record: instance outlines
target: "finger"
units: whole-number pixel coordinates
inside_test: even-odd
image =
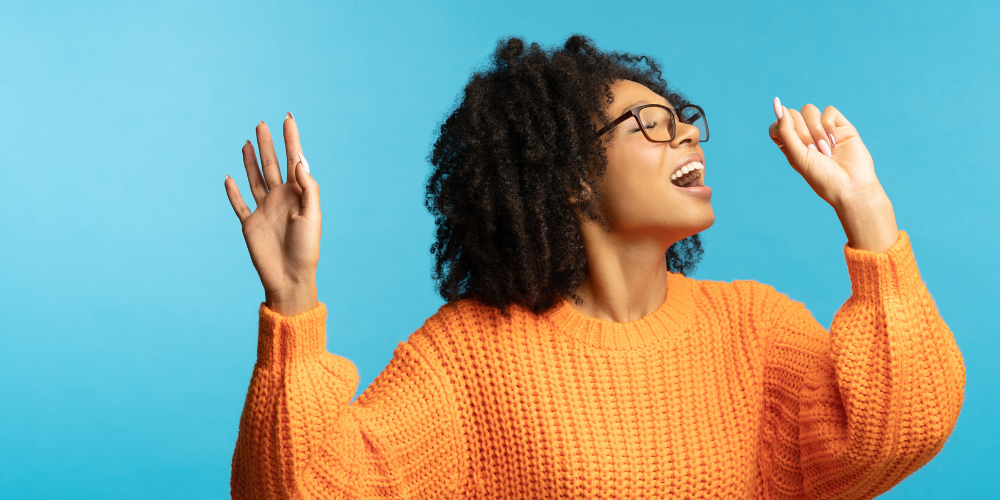
[[[779,138],[778,131],[778,121],[783,115],[783,108],[780,103],[780,98],[775,97],[772,104],[776,120],[770,124],[768,129],[769,135],[773,142],[781,148],[782,147],[782,143]]]
[[[828,138],[827,133],[821,122],[821,113],[817,107],[811,104],[806,104],[801,111],[801,115],[807,127],[813,142],[822,150],[828,143]]]
[[[784,149],[784,145],[780,137],[779,126],[779,120],[771,123],[768,130],[769,136],[773,142],[777,145],[780,151],[785,155],[787,160],[791,163],[792,159],[788,155],[787,151]]]
[[[301,197],[302,211],[305,216],[310,220],[317,221],[321,221],[321,215],[318,184],[304,166],[303,161],[297,161],[294,168],[295,174],[295,178],[302,191]]]
[[[230,176],[226,175],[225,184],[227,195],[234,210],[241,223],[252,214],[242,198],[235,181]]]
[[[856,131],[851,123],[840,113],[838,109],[832,106],[829,106],[824,109],[821,121],[826,131],[831,142],[831,148],[839,142],[856,133]],[[840,129],[838,134],[838,128]]]
[[[800,141],[807,146],[815,147],[814,141],[802,116],[797,110],[791,109],[787,110],[793,120],[794,128],[795,131],[799,137]]]
[[[806,157],[808,153],[808,148],[803,142],[801,137],[797,129],[793,115],[798,113],[783,107],[783,114],[782,118],[778,120],[778,138],[783,144],[782,150],[785,154],[791,166],[799,172],[799,167],[806,164]]]
[[[294,182],[295,169],[294,166],[299,160],[297,155],[301,152],[301,148],[298,130],[294,118],[289,111],[283,124],[283,135],[285,143],[287,173],[286,177],[288,182]]]
[[[853,127],[853,126],[842,113],[840,113],[838,109],[833,106],[828,106],[823,112],[835,112],[834,118],[834,125],[838,127]]]
[[[261,120],[256,129],[258,147],[263,165],[263,176],[269,191],[282,184],[282,179],[279,164],[275,152],[272,139],[267,125]]]
[[[251,190],[255,203],[259,206],[266,195],[268,191],[258,165],[256,155],[252,143],[248,140],[242,148],[243,160]]]
[[[783,144],[780,138],[779,133],[779,122],[776,120],[769,125],[768,132],[770,138],[779,148],[783,148]]]
[[[304,170],[308,173],[311,173],[309,163],[301,152],[300,151],[297,155],[297,160],[301,162],[303,165]]]

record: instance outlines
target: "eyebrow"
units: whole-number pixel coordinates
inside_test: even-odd
[[[624,108],[623,113],[636,107],[648,104],[652,104],[646,100],[640,100],[631,104]],[[664,105],[672,110],[676,111],[674,107],[668,102]],[[660,103],[655,103],[658,104]]]
[[[627,111],[639,106],[643,105],[650,104],[649,101],[644,100],[640,100],[631,104],[624,108],[623,112]]]

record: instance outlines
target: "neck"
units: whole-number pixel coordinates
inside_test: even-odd
[[[666,248],[662,240],[654,238],[626,238],[613,232],[607,233],[599,223],[589,221],[580,227],[588,260],[588,277],[575,292],[584,302],[577,305],[574,300],[568,301],[574,308],[587,316],[617,322],[635,321],[650,314],[662,305],[666,296],[667,278],[668,273],[665,256]]]

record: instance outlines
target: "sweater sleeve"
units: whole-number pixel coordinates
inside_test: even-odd
[[[844,247],[853,293],[836,314],[828,333],[800,303],[785,300],[766,345],[765,378],[765,412],[762,433],[761,468],[767,498],[871,498],[883,493],[928,462],[941,449],[956,423],[962,403],[965,379],[964,363],[952,334],[940,316],[916,266],[907,234],[901,230],[899,240],[883,254]]]
[[[326,352],[326,311],[325,304],[292,317],[279,316],[261,303],[257,360],[254,368],[239,425],[239,432],[232,461],[231,494],[234,499],[313,499],[448,498],[459,486],[464,468],[455,401],[438,353],[422,328],[405,342],[400,342],[388,366],[354,402],[350,402],[358,383],[357,369],[349,360]]]

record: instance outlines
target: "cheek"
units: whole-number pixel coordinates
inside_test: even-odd
[[[604,203],[609,215],[628,218],[655,210],[655,206],[665,204],[670,195],[669,175],[664,176],[663,151],[651,148],[634,148],[628,152],[616,153],[608,152],[608,166],[603,187]]]
[[[664,164],[666,152],[666,148],[657,146],[642,140],[642,142],[624,150],[615,158],[615,165],[617,170],[628,174],[629,179],[640,179],[644,182],[655,182],[659,180],[664,170]]]

